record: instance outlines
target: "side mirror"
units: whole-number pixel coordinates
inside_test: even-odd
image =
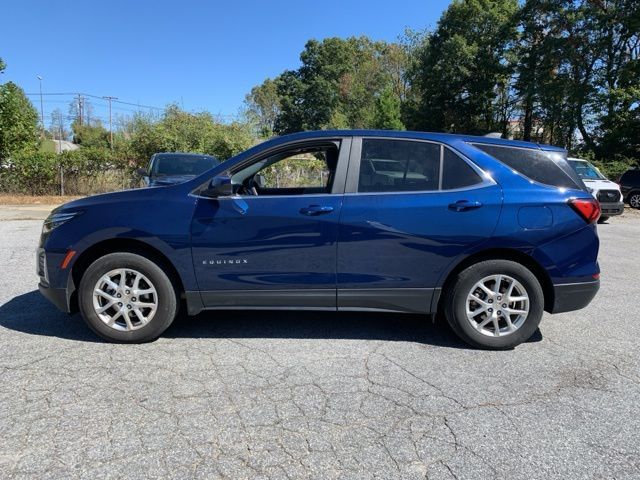
[[[232,184],[231,177],[227,175],[220,175],[213,178],[210,183],[207,189],[206,189],[201,193],[205,196],[214,198],[224,196],[229,196],[233,194],[233,188]]]
[[[135,170],[136,174],[137,174],[142,177],[150,176],[145,168],[139,168]]]

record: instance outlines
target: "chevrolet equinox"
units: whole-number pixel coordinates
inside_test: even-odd
[[[509,349],[527,340],[536,331],[544,311],[556,313],[584,308],[599,289],[597,220],[601,209],[567,161],[567,151],[552,146],[483,137],[412,132],[370,131],[320,131],[294,134],[271,139],[244,152],[184,183],[110,193],[76,200],[56,208],[45,221],[37,254],[40,292],[66,313],[80,312],[90,328],[104,339],[117,342],[146,342],[157,338],[168,328],[181,306],[191,316],[205,310],[254,309],[403,312],[434,315],[440,313],[464,341],[479,348]]]

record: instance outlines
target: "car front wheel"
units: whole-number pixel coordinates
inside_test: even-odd
[[[459,274],[452,287],[445,292],[444,305],[445,316],[454,331],[462,340],[476,347],[494,349],[510,349],[528,340],[536,330],[541,320],[544,308],[544,296],[540,283],[531,271],[519,263],[505,260],[489,260],[477,263],[465,269]]]
[[[640,192],[633,192],[628,198],[628,202],[630,206],[636,209],[640,209]]]
[[[96,260],[88,267],[81,280],[78,295],[80,312],[91,329],[105,340],[122,343],[140,343],[154,340],[167,329],[176,316],[178,303],[175,289],[170,279],[158,265],[145,257],[132,253],[121,252],[106,255]]]

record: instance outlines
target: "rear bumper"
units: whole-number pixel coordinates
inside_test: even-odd
[[[621,215],[624,211],[624,202],[615,202],[613,203],[600,203],[601,211],[601,215],[609,217],[610,216]]]
[[[550,313],[559,313],[577,310],[584,308],[589,304],[598,292],[600,285],[600,280],[595,281],[575,283],[554,285],[554,302]]]

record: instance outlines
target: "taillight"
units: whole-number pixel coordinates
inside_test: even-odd
[[[597,200],[593,198],[589,199],[584,199],[580,198],[578,199],[570,199],[568,203],[587,223],[592,223],[598,220],[600,216],[601,212],[600,204]]]

